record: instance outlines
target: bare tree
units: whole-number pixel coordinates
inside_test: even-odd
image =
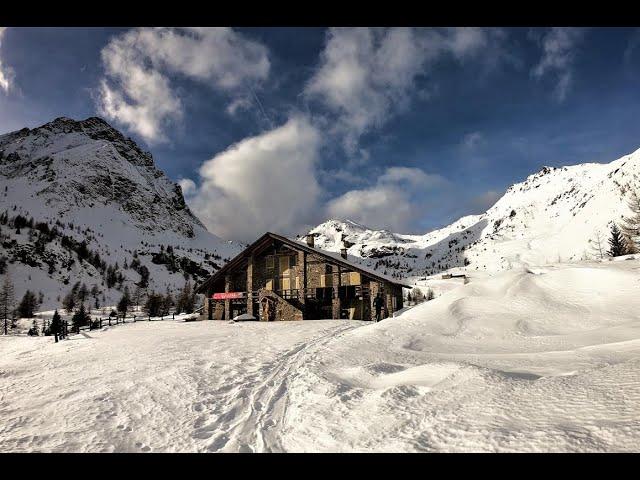
[[[605,238],[600,230],[596,230],[594,235],[594,239],[590,240],[591,246],[592,254],[602,259],[606,256],[606,249]]]
[[[629,253],[638,253],[640,246],[640,198],[637,193],[638,192],[633,191],[631,196],[627,203],[628,208],[631,212],[631,215],[623,217],[623,222],[619,227],[627,241]]]
[[[3,324],[4,334],[7,335],[9,327],[9,321],[13,322],[14,316],[14,310],[15,298],[14,287],[8,275],[6,274],[0,290],[0,314]],[[14,327],[12,323],[10,327]]]
[[[414,287],[411,292],[411,295],[415,304],[420,303],[424,300],[424,295],[421,289],[417,287]]]

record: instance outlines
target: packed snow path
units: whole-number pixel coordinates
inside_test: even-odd
[[[304,368],[305,362],[316,355],[328,341],[346,331],[366,324],[358,322],[328,321],[265,324],[256,322],[140,322],[86,333],[55,344],[51,337],[0,337],[0,450],[21,452],[40,451],[120,452],[151,451],[262,451],[281,450],[278,434],[287,405],[287,386]]]

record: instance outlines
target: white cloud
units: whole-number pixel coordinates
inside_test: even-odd
[[[9,92],[9,91],[13,86],[14,73],[12,69],[3,64],[1,57],[0,60],[0,90],[4,90],[5,94]],[[0,27],[0,48],[2,45],[2,39],[6,31],[7,27]]]
[[[428,174],[419,168],[405,167],[389,167],[378,179],[378,183],[385,185],[391,184],[394,185],[401,185],[405,184],[411,187],[419,187],[425,189],[429,189],[440,185],[445,181],[441,176],[434,174]]]
[[[194,181],[190,179],[186,178],[182,178],[178,180],[178,184],[179,184],[182,190],[183,196],[187,197],[192,195],[197,192],[197,187]]]
[[[304,117],[293,117],[284,125],[254,137],[246,138],[204,163],[200,169],[201,186],[191,197],[190,206],[212,232],[224,238],[248,241],[255,239],[256,235],[266,231],[273,231],[288,234],[310,227],[309,221],[317,221],[318,204],[321,190],[316,178],[316,166],[320,144],[320,133]]]
[[[415,83],[419,76],[425,74],[429,64],[447,53],[460,61],[490,51],[487,46],[499,37],[484,29],[474,28],[423,29],[407,28],[334,28],[329,30],[325,47],[322,53],[319,67],[304,89],[308,98],[318,98],[339,118],[334,130],[344,135],[345,146],[349,152],[357,151],[357,143],[361,135],[384,124],[393,115],[407,107],[413,94],[419,95]]]
[[[329,217],[341,219],[350,219],[366,225],[372,228],[386,228],[395,231],[402,231],[409,227],[412,220],[423,217],[421,196],[426,192],[447,184],[446,180],[438,175],[428,174],[419,168],[399,167],[390,167],[377,180],[376,184],[368,188],[352,190],[328,202],[326,210]]]
[[[251,40],[229,28],[138,28],[126,32],[112,39],[102,51],[102,60],[106,75],[101,83],[98,95],[98,106],[102,114],[111,119],[119,121],[151,142],[165,140],[164,132],[167,125],[180,119],[183,114],[182,102],[171,87],[169,75],[179,75],[205,84],[230,94],[237,94],[243,88],[267,79],[270,67],[267,48],[261,44]],[[235,111],[239,105],[231,103]]]
[[[582,40],[586,31],[584,28],[561,27],[553,27],[542,38],[541,43],[543,54],[539,63],[533,68],[532,73],[537,79],[549,74],[553,74],[557,77],[557,81],[553,94],[554,98],[560,102],[565,101],[571,86],[573,78],[573,65],[576,47]]]
[[[227,106],[226,111],[229,115],[234,116],[239,112],[243,110],[249,110],[252,106],[252,102],[248,96],[240,97],[235,99]]]

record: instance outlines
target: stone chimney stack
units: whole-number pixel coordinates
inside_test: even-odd
[[[307,245],[311,248],[314,248],[315,238],[313,234],[309,233],[306,237],[306,241]]]
[[[342,257],[342,258],[347,259],[347,249],[343,243],[341,250],[340,249],[340,253]]]

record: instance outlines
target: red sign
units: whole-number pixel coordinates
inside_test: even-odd
[[[217,300],[222,300],[233,299],[244,298],[245,295],[244,292],[226,292],[222,293],[215,293],[212,295],[212,299]]]

